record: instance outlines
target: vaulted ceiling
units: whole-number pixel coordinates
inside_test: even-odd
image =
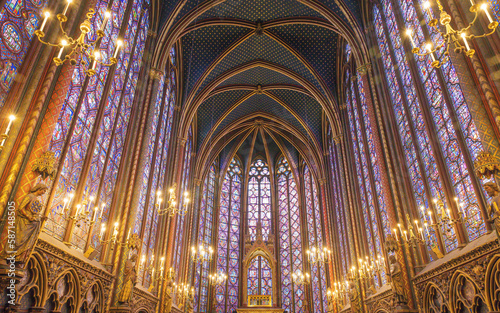
[[[210,162],[216,156],[230,157],[257,133],[258,137],[274,142],[266,145],[284,153],[289,158],[301,154],[310,164],[321,172],[323,121],[329,120],[334,132],[339,134],[337,91],[337,64],[339,45],[347,41],[359,55],[363,54],[362,34],[362,10],[358,0],[177,0],[164,2],[161,12],[157,49],[152,62],[160,68],[166,57],[166,53],[173,44],[177,43],[180,59],[179,65],[182,84],[181,101],[182,110],[181,133],[185,134],[192,121],[196,121],[197,140],[196,151],[201,161]]]

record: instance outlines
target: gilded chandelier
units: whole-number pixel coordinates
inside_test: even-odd
[[[439,68],[445,63],[449,61],[449,48],[453,43],[455,53],[464,53],[469,57],[474,56],[475,50],[470,48],[468,41],[477,38],[481,38],[492,35],[498,26],[498,22],[493,20],[488,10],[488,4],[485,2],[481,4],[474,3],[474,0],[470,0],[471,4],[470,11],[475,14],[474,18],[470,24],[466,27],[461,29],[455,29],[450,25],[451,21],[451,17],[443,8],[439,0],[436,0],[437,5],[440,12],[439,17],[439,24],[445,27],[444,33],[438,26],[438,20],[434,18],[431,9],[431,4],[428,0],[424,3],[423,7],[431,19],[428,24],[433,29],[439,33],[443,39],[442,44],[434,45],[428,40],[423,50],[426,52],[421,53],[421,48],[417,47],[412,37],[413,33],[413,29],[407,29],[406,32],[410,39],[413,48],[412,52],[419,56],[430,56],[432,61],[431,65],[435,68]],[[480,9],[484,12],[489,22],[488,29],[492,31],[479,35],[475,35],[468,33],[470,29],[477,21]],[[441,60],[436,59],[434,53],[446,45],[446,49]]]
[[[171,217],[177,214],[184,216],[187,212],[187,205],[190,203],[189,194],[186,190],[183,195],[184,197],[182,206],[178,204],[177,200],[176,195],[177,184],[174,184],[169,190],[169,197],[167,202],[165,206],[162,206],[163,199],[162,198],[162,194],[161,189],[157,191],[156,203],[155,204],[157,211],[160,216],[167,214]]]
[[[311,249],[306,251],[306,253],[308,257],[309,262],[314,265],[314,264],[318,263],[323,264],[329,263],[331,259],[331,250],[325,247],[322,249],[318,247],[313,246]]]
[[[60,48],[58,55],[52,59],[58,66],[68,61],[72,65],[76,65],[79,58],[82,65],[87,66],[86,75],[91,76],[96,75],[96,68],[97,64],[105,66],[111,66],[117,63],[117,58],[119,50],[123,44],[123,41],[118,39],[116,43],[116,48],[113,55],[108,62],[101,60],[101,54],[98,47],[102,39],[105,35],[104,31],[107,23],[111,18],[111,13],[106,10],[101,27],[97,30],[93,29],[91,21],[96,12],[91,8],[86,15],[86,19],[79,25],[80,34],[77,38],[70,37],[64,28],[64,24],[68,19],[66,15],[73,0],[68,0],[65,8],[63,12],[56,15],[59,22],[59,27],[62,34],[62,38],[59,44],[57,44],[42,40],[45,36],[44,29],[46,24],[51,15],[48,11],[44,11],[44,19],[39,30],[35,30],[35,34],[40,42],[48,46]],[[89,33],[96,33],[96,38],[87,38]],[[63,57],[65,48],[69,48],[69,52]],[[90,60],[87,62],[83,56]]]
[[[197,262],[202,263],[206,261],[211,261],[213,256],[214,251],[212,247],[212,246],[209,245],[205,243],[201,243],[197,246],[199,247],[194,246],[193,245],[191,249],[192,251],[192,258],[194,262],[199,263]]]

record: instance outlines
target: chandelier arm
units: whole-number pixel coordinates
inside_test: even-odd
[[[478,11],[476,11],[475,14],[474,19],[470,22],[468,26],[464,28],[459,31],[458,32],[458,33],[462,33],[470,29],[475,22],[477,21],[478,17]]]
[[[492,31],[488,33],[482,34],[484,35],[474,36],[472,35],[467,38],[483,38],[491,35],[495,32],[498,25],[498,22],[495,23],[497,24],[493,23],[492,24],[496,25],[493,27],[495,28],[489,28],[493,30]]]
[[[53,47],[60,47],[60,45],[59,44],[55,44],[48,42],[45,41],[41,39],[44,36],[38,36],[40,35],[36,34],[38,39],[42,44],[47,45]]]

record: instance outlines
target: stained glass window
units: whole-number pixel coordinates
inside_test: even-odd
[[[322,249],[326,246],[323,239],[323,224],[321,218],[321,210],[316,182],[311,173],[307,164],[304,168],[304,183],[305,197],[308,241],[309,247],[316,247]],[[328,309],[326,295],[327,286],[326,277],[326,270],[323,264],[319,263],[311,265],[311,285],[313,303],[310,304],[311,308],[314,312],[324,312]]]
[[[74,191],[78,184],[83,185],[83,196],[79,199],[74,199],[73,206],[93,196],[93,203],[104,208],[103,223],[107,222],[121,160],[123,147],[132,110],[132,104],[142,59],[149,21],[147,10],[143,10],[143,2],[139,0],[132,0],[132,2],[122,1],[115,1],[111,4],[112,22],[107,24],[104,37],[100,46],[103,57],[111,54],[115,49],[115,43],[121,28],[125,27],[124,48],[121,50],[113,77],[108,77],[109,67],[98,66],[96,75],[90,78],[86,89],[82,90],[85,74],[83,65],[76,66],[71,83],[51,141],[50,148],[56,155],[64,160],[60,178],[55,184],[56,191],[50,214],[45,230],[61,240],[68,223],[57,212],[61,211],[64,199],[68,193]],[[89,226],[85,224],[75,226],[72,235],[72,242],[76,247],[86,250],[89,245],[97,247],[99,226],[95,228],[89,239]],[[101,25],[104,12],[108,6],[108,1],[98,1],[92,23],[96,28]],[[83,97],[80,113],[75,116],[79,96]],[[130,2],[131,12],[125,17],[124,12]],[[62,155],[64,144],[70,145],[67,153]],[[67,132],[73,122],[76,126],[73,132]],[[89,144],[92,137],[97,138],[94,145]],[[105,92],[107,84],[110,92]]]
[[[185,215],[176,215],[176,229],[175,233],[176,235],[174,245],[174,253],[172,263],[172,267],[175,269],[181,269],[181,262],[182,246],[185,227]],[[192,152],[193,140],[193,132],[191,126],[188,133],[188,138],[186,143],[185,150],[183,166],[184,166],[183,171],[181,186],[181,194],[188,190],[189,185],[189,181],[191,169]],[[182,202],[178,205],[189,205],[186,201],[187,198],[183,197]]]
[[[490,5],[494,15],[496,16],[497,20],[500,20],[500,1],[498,0],[490,0]]]
[[[252,164],[249,170],[248,195],[248,220],[249,232],[252,240],[256,239],[257,224],[260,222],[262,225],[262,232],[263,240],[267,242],[271,227],[271,189],[269,173],[269,168],[267,164],[264,160],[259,158]]]
[[[447,209],[454,199],[445,199],[442,180],[449,178],[454,193],[465,206],[468,218],[465,224],[471,240],[485,233],[479,211],[478,198],[482,198],[473,188],[471,176],[466,165],[465,159],[474,159],[481,147],[477,130],[473,122],[462,91],[460,87],[455,69],[451,62],[447,63],[438,71],[430,66],[430,57],[415,57],[418,77],[412,76],[391,2],[383,0],[380,7],[373,6],[377,38],[384,68],[402,143],[406,151],[405,155],[417,206],[437,210],[430,200],[438,198],[443,200]],[[406,28],[412,29],[414,39],[417,45],[423,44],[424,34],[413,1],[404,1],[398,2]],[[452,227],[442,227],[444,245],[447,253],[457,247],[457,239]],[[424,85],[425,98],[419,100],[415,86],[416,82]],[[431,38],[436,44],[443,40],[439,34],[430,31]],[[438,168],[436,158],[441,158],[448,172],[443,172]],[[436,235],[431,228],[428,236],[435,246],[437,241]],[[459,139],[463,136],[467,150],[460,148]],[[454,126],[451,115],[456,115],[459,123]],[[435,145],[430,144],[433,137],[439,139]],[[427,115],[423,115],[423,110],[429,111]],[[422,211],[418,210],[421,218],[423,217]],[[426,21],[430,18],[425,12]],[[444,52],[439,49],[438,56]],[[443,81],[438,78],[442,73]],[[398,64],[398,69],[393,65]],[[429,131],[434,132],[429,136]]]
[[[215,165],[211,165],[210,169],[204,184],[201,203],[199,212],[200,212],[198,228],[198,243],[204,243],[212,246],[212,239],[213,219],[215,188],[216,179]],[[195,280],[194,284],[195,290],[195,295],[194,308],[195,312],[209,312],[207,307],[208,299],[208,279],[210,266],[210,262],[205,261],[203,262],[197,263],[195,270]]]
[[[250,265],[248,268],[248,295],[272,295],[272,270],[269,262],[266,258],[261,256],[257,256],[252,260],[250,261]]]
[[[0,30],[1,34],[0,39],[0,109],[2,109],[9,91],[14,81],[14,79],[26,55],[31,41],[40,21],[40,17],[43,9],[47,4],[47,0],[8,0],[0,12]]]
[[[139,201],[136,216],[136,222],[133,228],[133,233],[138,234],[140,238],[143,238],[142,251],[149,263],[153,256],[156,239],[156,233],[159,217],[156,211],[156,206],[158,199],[164,199],[165,188],[166,190],[165,182],[166,168],[168,160],[168,150],[170,146],[170,138],[175,100],[175,93],[176,79],[175,72],[172,68],[171,74],[161,78],[155,103],[153,119],[149,136],[145,159],[147,160],[144,166],[144,171],[141,177],[141,187],[139,195]],[[150,273],[141,270],[138,274],[138,281],[146,287],[151,281]]]
[[[346,44],[344,53],[345,55],[345,61],[346,63],[350,61],[351,53],[352,53],[350,45],[347,42]]]
[[[345,207],[343,203],[343,191],[340,176],[342,172],[339,165],[339,159],[340,155],[332,138],[331,127],[329,127],[328,134],[330,139],[329,146],[329,153],[330,167],[332,175],[333,199],[333,203],[337,225],[337,240],[339,245],[341,269],[340,277],[345,277],[347,274],[349,266],[349,253],[346,242],[348,242],[346,225],[345,220]]]
[[[292,277],[293,273],[300,274],[304,274],[301,232],[301,222],[299,208],[299,199],[297,186],[290,167],[285,158],[281,157],[278,161],[277,169],[276,173],[277,177],[279,226],[279,252],[281,268],[281,280],[282,308],[290,312],[303,312],[304,296],[304,289],[303,285],[296,285],[293,281]]]
[[[241,162],[235,156],[230,164],[222,182],[221,191],[219,218],[217,252],[217,272],[226,273],[228,277],[226,284],[222,285],[216,287],[215,298],[215,306],[218,313],[232,312],[238,307],[239,265],[240,249],[239,245],[240,229],[240,220],[242,169]]]

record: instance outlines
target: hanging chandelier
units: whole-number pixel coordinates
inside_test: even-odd
[[[217,272],[219,273],[216,273],[209,275],[209,281],[211,284],[216,286],[223,285],[227,279],[227,275],[226,274],[222,272]]]
[[[305,274],[299,271],[297,273],[293,273],[292,276],[292,277],[294,284],[299,285],[297,286],[306,285],[310,283],[310,277],[309,273],[306,272]]]
[[[327,248],[325,247],[322,249],[318,247],[313,246],[311,249],[306,251],[306,253],[308,257],[309,262],[314,265],[314,264],[318,263],[323,264],[329,263],[331,258],[331,251]]]
[[[176,195],[177,184],[174,184],[169,190],[169,196],[168,200],[164,206],[162,206],[163,199],[162,198],[162,194],[161,190],[158,190],[156,196],[156,201],[155,205],[159,216],[168,214],[171,218],[176,215],[184,216],[187,212],[187,207],[190,201],[189,196],[189,192],[185,191],[182,196],[184,196],[182,205],[178,205]]]
[[[193,261],[197,263],[201,263],[207,261],[211,261],[213,256],[214,251],[212,247],[212,246],[209,245],[205,243],[201,243],[197,246],[199,247],[194,246],[193,245],[191,249],[192,251],[192,257]]]
[[[431,3],[427,1],[423,4],[423,8],[432,19],[429,21],[428,25],[442,36],[443,40],[441,44],[434,45],[431,40],[427,40],[423,49],[416,46],[413,36],[413,29],[407,29],[405,33],[409,36],[412,46],[412,52],[419,56],[430,56],[432,61],[431,65],[435,68],[439,68],[444,64],[449,61],[449,48],[453,44],[455,53],[463,53],[469,57],[474,56],[475,50],[470,48],[468,40],[490,36],[495,32],[498,26],[498,22],[493,20],[488,10],[488,4],[485,2],[481,4],[474,3],[474,0],[470,0],[471,4],[469,11],[475,14],[473,21],[469,23],[467,27],[459,29],[454,29],[450,24],[452,19],[450,15],[444,10],[440,0],[435,0],[439,10],[439,24],[445,28],[443,32],[438,25],[438,20],[432,17]],[[491,31],[478,35],[470,34],[468,30],[476,23],[480,11],[483,11],[489,22],[488,29]],[[441,60],[437,59],[433,54],[444,46],[446,49]]]
[[[106,62],[102,60],[100,51],[98,47],[102,39],[105,35],[105,28],[108,22],[111,18],[111,12],[107,10],[104,14],[103,20],[99,29],[94,29],[92,25],[91,20],[96,13],[93,9],[89,9],[85,20],[79,25],[80,33],[78,37],[72,37],[65,31],[64,26],[68,19],[66,15],[73,0],[68,0],[65,8],[63,12],[56,15],[59,22],[59,27],[62,34],[59,44],[44,41],[45,34],[44,29],[48,20],[51,16],[50,12],[46,11],[43,13],[44,19],[39,30],[35,30],[35,34],[40,42],[45,45],[60,48],[58,56],[53,58],[54,63],[58,66],[63,64],[68,61],[72,65],[76,65],[79,58],[81,64],[88,68],[84,71],[90,77],[96,74],[97,63],[103,66],[111,66],[117,63],[117,59],[118,53],[123,44],[123,40],[117,39],[116,46],[113,56]],[[67,50],[68,53],[63,57],[64,50]],[[93,36],[86,36],[89,34],[96,34]]]

